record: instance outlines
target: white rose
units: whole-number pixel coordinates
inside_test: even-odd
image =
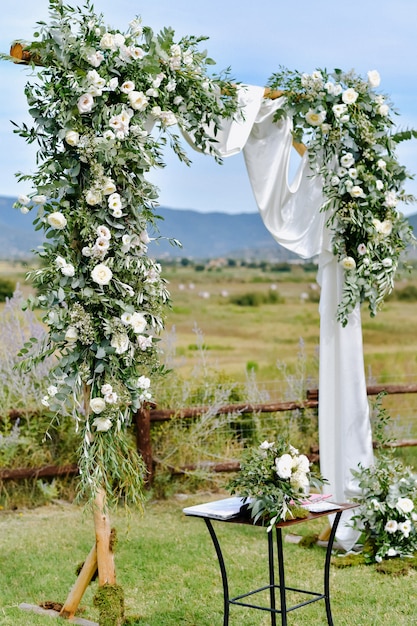
[[[94,105],[94,100],[93,96],[89,93],[84,93],[79,99],[77,105],[80,114],[89,113],[92,109]]]
[[[78,132],[73,130],[70,130],[66,132],[65,139],[66,143],[71,146],[77,146],[79,142],[80,137]]]
[[[115,38],[113,34],[106,32],[102,37],[100,42],[100,46],[101,48],[106,50],[107,49],[113,51],[115,51],[117,48],[115,41]]]
[[[368,82],[370,86],[370,87],[375,88],[379,86],[381,81],[379,72],[376,70],[371,70],[367,72]]]
[[[100,51],[95,51],[95,52],[88,55],[87,57],[87,61],[94,67],[99,67],[103,60],[104,60],[104,56],[102,52]]]
[[[67,265],[67,263],[65,259],[61,256],[57,256],[55,260],[55,265],[56,263],[57,268],[61,269]]]
[[[344,258],[343,258],[341,262],[343,269],[348,270],[352,270],[356,268],[356,263],[353,257],[348,256]]]
[[[174,113],[170,111],[161,111],[160,118],[162,122],[165,126],[170,126],[174,125],[178,122]]]
[[[106,403],[102,397],[95,397],[90,400],[90,407],[94,414],[99,414],[104,411],[106,407]]]
[[[332,109],[336,118],[337,118],[341,117],[345,112],[346,114],[347,106],[346,104],[335,104],[337,105],[333,105]]]
[[[308,477],[305,472],[301,471],[297,469],[290,477],[290,483],[294,489],[307,493],[309,486],[309,481]]]
[[[67,225],[67,221],[65,217],[62,213],[58,212],[54,212],[50,214],[49,214],[47,218],[47,221],[50,226],[55,229],[60,230],[64,229]]]
[[[94,419],[93,423],[93,427],[95,427],[98,432],[107,432],[111,427],[112,425],[111,418],[99,417]]]
[[[364,193],[362,188],[358,185],[353,185],[349,190],[350,195],[355,198],[364,197]]]
[[[395,192],[391,191],[387,191],[385,195],[385,206],[386,206],[390,208],[394,208],[398,203],[398,198]]]
[[[378,232],[385,236],[389,236],[391,234],[393,225],[391,220],[388,219],[381,222],[380,221]]]
[[[384,530],[389,533],[394,534],[398,529],[398,524],[396,520],[388,520],[385,525]]]
[[[130,326],[132,327],[134,334],[138,334],[142,333],[145,329],[147,325],[146,319],[145,318],[143,314],[139,312],[135,312],[131,315],[130,322]]]
[[[376,185],[376,189],[380,191],[384,188],[384,185],[382,181],[380,180],[376,180],[375,185]]]
[[[103,286],[109,284],[113,276],[112,272],[110,268],[104,264],[99,264],[91,271],[91,276],[92,280],[98,284]]]
[[[102,199],[101,194],[99,191],[95,190],[88,190],[86,194],[86,201],[88,205],[93,206],[94,206],[100,203]]]
[[[411,513],[414,507],[414,505],[413,501],[409,498],[405,497],[400,497],[402,498],[399,498],[396,504],[396,508],[402,513]]]
[[[129,102],[131,106],[134,110],[140,111],[144,111],[148,104],[148,100],[143,92],[131,91],[128,95]]]
[[[111,385],[107,383],[105,384],[103,384],[101,388],[101,392],[104,396],[109,394],[112,393],[113,390]]]
[[[111,342],[111,346],[115,349],[116,354],[120,355],[124,353],[128,350],[129,346],[129,339],[127,334],[123,333],[117,333],[112,336]]]
[[[376,164],[379,169],[385,170],[387,165],[385,160],[383,159],[379,159]]]
[[[69,277],[73,277],[75,274],[75,267],[71,264],[66,264],[65,266],[61,268],[61,271],[63,275]]]
[[[293,459],[290,454],[284,454],[279,458],[275,459],[276,471],[279,477],[283,479],[287,479],[291,477],[292,470],[293,464]]]
[[[142,375],[142,376],[139,377],[137,381],[137,386],[141,389],[145,389],[145,390],[150,388],[151,381],[150,380],[148,377]]]
[[[359,94],[352,88],[348,88],[343,92],[342,97],[343,102],[348,105],[355,103],[357,99]]]
[[[384,117],[385,117],[388,115],[389,111],[389,106],[386,104],[381,104],[378,108],[377,110],[380,115]]]
[[[94,69],[95,70],[91,70],[87,73],[86,77],[89,83],[90,83],[99,90],[103,89],[105,87],[106,83],[105,79],[100,76],[98,72]]]
[[[119,48],[123,46],[125,42],[125,36],[120,33],[116,33],[114,36],[114,41],[115,45]]]
[[[105,394],[104,398],[106,403],[111,404],[116,404],[117,400],[118,402],[118,397],[117,393],[113,392],[109,392],[111,393]]]
[[[69,326],[65,334],[65,339],[68,343],[72,343],[77,341],[79,336],[78,330],[74,327],[73,326]]]
[[[302,454],[302,455],[298,456],[298,457],[295,462],[295,466],[297,469],[297,471],[302,471],[300,472],[308,473],[310,470],[310,462],[307,456]]]
[[[37,204],[45,204],[47,200],[46,196],[44,195],[36,195],[32,197],[32,201]]]
[[[143,351],[145,351],[152,346],[152,342],[153,340],[152,336],[137,335],[137,343],[139,348]]]

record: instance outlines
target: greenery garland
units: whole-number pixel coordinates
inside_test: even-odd
[[[64,5],[60,0],[49,0],[50,24],[38,23],[37,42],[25,46],[36,64],[42,66],[25,90],[34,126],[21,125],[15,131],[29,143],[38,142],[37,171],[32,175],[19,175],[19,180],[31,180],[34,192],[20,197],[15,206],[24,212],[35,211],[35,228],[45,231],[46,243],[37,251],[42,266],[30,275],[39,295],[31,299],[30,306],[42,308],[49,333],[42,344],[33,340],[25,349],[27,366],[54,353],[57,358],[48,392],[42,402],[54,414],[71,411],[81,436],[80,465],[80,493],[93,498],[99,489],[105,488],[109,503],[119,494],[116,485],[135,500],[140,492],[143,468],[138,458],[128,454],[127,429],[136,410],[152,398],[151,378],[162,371],[158,359],[158,340],[170,298],[160,265],[148,255],[149,225],[157,227],[157,190],[145,177],[152,168],[164,166],[162,150],[168,142],[181,160],[189,163],[178,136],[172,130],[175,125],[193,135],[196,144],[219,160],[206,129],[215,134],[221,119],[234,113],[234,88],[228,86],[228,96],[220,95],[225,82],[220,76],[210,77],[207,70],[214,62],[198,49],[202,38],[186,37],[177,42],[170,28],[156,35],[136,17],[124,34],[107,27],[88,1],[82,9]]]
[[[386,297],[393,289],[395,275],[403,252],[407,246],[415,241],[408,221],[399,210],[399,202],[409,203],[415,199],[404,192],[403,185],[410,176],[398,161],[395,150],[398,143],[417,136],[415,131],[393,132],[392,110],[388,98],[375,90],[380,84],[380,74],[375,70],[369,71],[366,80],[352,72],[345,73],[338,69],[330,73],[320,68],[310,75],[282,68],[269,81],[269,88],[283,90],[286,94],[284,104],[277,112],[275,120],[288,116],[292,118],[294,139],[307,145],[312,172],[322,177],[325,202],[323,208],[328,214],[327,223],[333,234],[333,250],[344,270],[344,289],[337,313],[338,320],[345,326],[349,315],[358,303],[367,301],[371,316],[375,315]]]

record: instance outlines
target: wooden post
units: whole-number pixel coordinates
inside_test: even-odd
[[[66,600],[60,612],[60,616],[69,619],[74,617],[85,591],[97,570],[97,554],[96,545],[95,543],[85,561],[77,579]]]
[[[94,521],[96,541],[97,561],[98,566],[99,586],[108,585],[116,585],[116,576],[114,558],[111,543],[111,531],[110,520],[106,505],[106,499],[104,490],[100,489],[96,496],[94,504]]]
[[[137,452],[141,455],[147,470],[147,476],[146,481],[150,485],[152,483],[154,471],[153,464],[151,437],[150,426],[151,422],[150,417],[151,404],[147,404],[142,406],[135,414],[136,428],[136,438]]]

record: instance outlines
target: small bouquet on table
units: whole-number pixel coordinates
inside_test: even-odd
[[[268,525],[268,532],[272,529],[276,523],[293,519],[306,518],[311,510],[311,503],[324,499],[324,496],[310,496],[310,489],[320,493],[322,486],[327,482],[320,474],[313,472],[308,457],[283,440],[275,442],[264,441],[259,447],[247,451],[241,463],[240,473],[228,483],[227,488],[232,494],[236,494],[242,497],[255,523],[259,521]]]

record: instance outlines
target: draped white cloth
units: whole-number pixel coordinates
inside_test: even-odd
[[[358,486],[350,472],[360,464],[367,467],[373,463],[372,437],[364,369],[361,322],[359,306],[351,313],[347,326],[343,328],[336,320],[336,312],[343,284],[343,271],[332,252],[330,232],[326,225],[328,214],[320,210],[324,202],[320,175],[312,175],[307,156],[303,157],[293,180],[289,184],[289,172],[292,147],[291,120],[285,119],[277,123],[273,122],[274,113],[282,103],[282,99],[271,100],[263,98],[264,88],[246,86],[239,89],[239,97],[242,113],[238,120],[225,122],[222,132],[216,137],[218,148],[223,157],[231,156],[243,150],[246,165],[254,195],[264,224],[279,244],[304,258],[319,257],[318,281],[321,286],[320,311],[319,421],[320,471],[330,484],[326,488],[335,501],[344,502],[359,494]],[[349,520],[353,514],[348,511],[343,514],[337,533],[337,541],[347,550],[351,549],[360,534],[349,526]]]

